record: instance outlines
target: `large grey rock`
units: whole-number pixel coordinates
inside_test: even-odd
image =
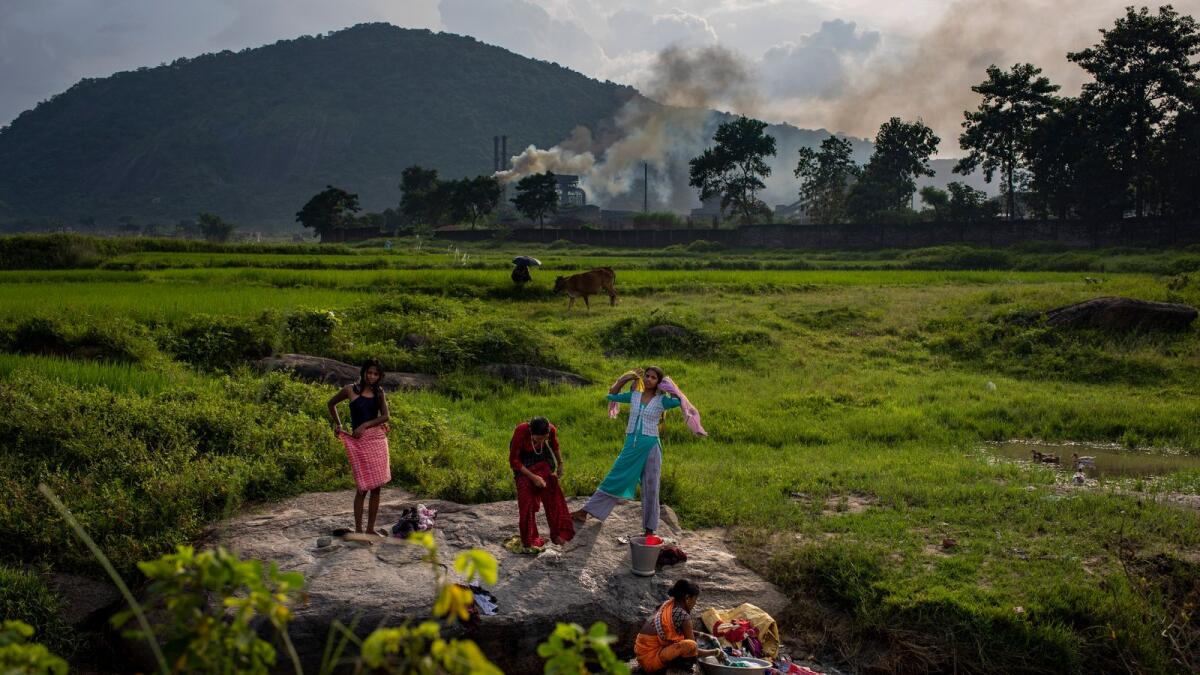
[[[63,601],[63,619],[69,624],[77,627],[91,622],[105,611],[115,606],[122,600],[119,590],[109,580],[100,580],[67,573],[55,573],[50,580],[51,584]]]
[[[583,386],[590,385],[591,381],[579,375],[569,372],[540,367],[521,364],[490,364],[482,366],[481,370],[491,376],[510,381],[523,383],[529,385],[536,385],[545,383],[554,384],[565,384],[575,386]]]
[[[1185,330],[1197,317],[1197,309],[1187,305],[1145,301],[1122,297],[1102,297],[1046,311],[1046,324],[1053,326],[1072,328],[1098,328],[1117,331],[1172,331]]]
[[[725,544],[722,530],[682,531],[671,509],[663,507],[660,535],[677,541],[689,556],[688,563],[661,569],[656,577],[642,578],[631,574],[629,547],[616,538],[640,533],[640,507],[636,502],[619,506],[605,523],[589,520],[559,555],[530,556],[511,554],[501,547],[504,540],[517,533],[517,507],[514,501],[468,506],[417,498],[399,490],[384,490],[378,523],[391,526],[403,508],[421,501],[439,511],[435,532],[442,562],[451,567],[456,554],[470,548],[484,548],[499,560],[499,581],[492,590],[499,600],[499,614],[484,618],[471,636],[499,666],[511,673],[542,672],[536,649],[560,621],[587,625],[604,620],[619,638],[615,648],[624,658],[632,655],[632,642],[643,621],[665,598],[670,584],[683,576],[701,583],[702,592],[695,616],[706,607],[731,607],[749,601],[778,617],[787,601],[777,589],[738,563]],[[334,541],[332,546],[318,547],[318,537],[352,523],[352,491],[308,494],[234,518],[215,527],[213,537],[245,556],[279,563],[281,569],[299,571],[308,579],[308,604],[297,608],[290,634],[307,664],[318,663],[332,621],[347,623],[358,614],[363,633],[380,624],[428,617],[433,599],[433,574],[417,548],[392,538],[373,545]],[[542,514],[538,525],[547,536]],[[582,500],[574,499],[571,508],[580,507]]]
[[[306,382],[344,386],[358,381],[360,376],[360,367],[327,358],[301,354],[283,354],[263,358],[255,362],[256,368],[263,372],[283,370]],[[426,390],[436,388],[437,380],[435,376],[426,374],[389,372],[384,375],[383,386],[388,390],[405,389]]]

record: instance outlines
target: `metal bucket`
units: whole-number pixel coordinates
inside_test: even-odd
[[[636,536],[629,539],[631,550],[631,566],[633,575],[646,577],[655,575],[657,561],[664,543],[652,544],[646,544],[646,536]]]

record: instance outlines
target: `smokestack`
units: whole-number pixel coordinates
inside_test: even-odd
[[[644,187],[643,212],[648,214],[648,163],[644,163]]]
[[[507,150],[507,135],[501,135],[501,165],[498,169],[503,170],[507,169],[510,157]]]
[[[496,172],[501,170],[500,159],[500,136],[494,136],[493,140],[494,142],[493,165],[493,171]]]

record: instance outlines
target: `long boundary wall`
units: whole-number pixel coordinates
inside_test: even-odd
[[[1200,223],[1152,219],[1127,219],[1106,223],[1050,220],[1044,221],[999,221],[980,224],[928,223],[905,225],[870,224],[816,225],[775,224],[744,226],[734,229],[620,230],[566,229],[516,229],[508,234],[508,240],[547,243],[562,239],[576,243],[600,246],[651,248],[704,240],[718,242],[733,248],[764,248],[835,249],[910,248],[959,243],[981,246],[1008,246],[1035,241],[1054,242],[1070,247],[1087,248],[1123,246],[1167,246],[1200,243]],[[439,232],[436,238],[460,241],[483,241],[497,236],[493,230]]]

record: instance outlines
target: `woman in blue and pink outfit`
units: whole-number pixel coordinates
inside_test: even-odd
[[[611,404],[626,403],[631,405],[624,446],[609,472],[594,494],[582,508],[572,514],[576,521],[584,522],[589,514],[604,521],[618,503],[633,498],[640,481],[644,531],[648,535],[658,528],[659,512],[659,485],[661,476],[662,452],[659,436],[659,423],[666,410],[684,407],[689,427],[697,434],[706,435],[699,422],[699,415],[670,379],[657,366],[648,366],[640,378],[636,373],[627,373],[617,380],[610,389],[607,399]],[[635,384],[631,391],[620,393],[627,383]]]

